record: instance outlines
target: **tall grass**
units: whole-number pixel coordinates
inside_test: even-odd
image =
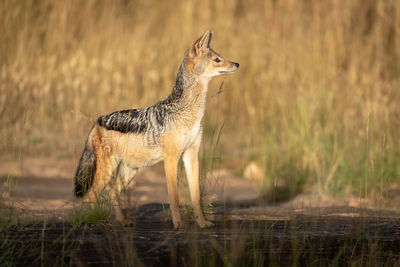
[[[171,89],[184,52],[206,29],[213,28],[215,35],[212,46],[224,56],[242,64],[234,75],[215,79],[211,84],[205,122],[205,137],[224,122],[224,129],[220,141],[224,163],[239,172],[251,158],[265,166],[265,179],[272,182],[278,179],[320,192],[368,194],[385,191],[390,184],[400,182],[400,130],[400,2],[395,0],[262,1],[258,0],[214,1],[71,1],[0,1],[0,148],[4,155],[8,155],[16,142],[25,154],[51,153],[60,156],[76,155],[80,152],[91,124],[98,115],[120,109],[147,106],[168,95]],[[218,87],[224,81],[223,92],[217,95]],[[212,114],[221,114],[217,121]]]

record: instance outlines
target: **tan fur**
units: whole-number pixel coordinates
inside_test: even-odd
[[[105,194],[118,202],[118,195],[130,182],[138,168],[149,166],[163,160],[164,164],[174,227],[180,227],[182,223],[179,211],[179,197],[177,185],[177,169],[179,159],[182,155],[187,176],[194,213],[197,223],[202,227],[213,225],[203,217],[200,202],[198,151],[200,146],[202,131],[201,124],[204,113],[208,83],[213,76],[235,71],[239,64],[225,60],[209,48],[209,44],[211,37],[211,32],[207,31],[203,36],[196,41],[186,54],[183,65],[193,81],[180,97],[180,104],[183,108],[178,110],[158,134],[157,139],[149,133],[124,133],[107,129],[99,125],[94,126],[87,140],[89,145],[93,147],[96,158],[97,167],[89,194],[89,200],[94,201],[101,195]],[[124,218],[119,203],[115,203],[115,215],[118,220],[124,222]],[[220,62],[215,62],[216,57],[220,58]]]

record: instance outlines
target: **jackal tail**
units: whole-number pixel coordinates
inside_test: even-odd
[[[88,139],[85,145],[85,147],[80,159],[75,176],[74,183],[74,193],[76,197],[83,197],[89,190],[93,183],[94,177],[96,170],[96,155],[92,146]]]

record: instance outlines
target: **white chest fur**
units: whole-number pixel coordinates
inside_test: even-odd
[[[183,149],[185,150],[193,144],[197,139],[201,137],[201,120],[199,120],[199,121],[195,123],[193,127],[188,130],[185,134],[184,138]]]

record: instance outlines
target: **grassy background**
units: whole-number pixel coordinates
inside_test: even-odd
[[[357,0],[351,1],[329,0],[283,0],[155,1],[57,1],[43,0],[12,1],[0,1],[0,151],[4,158],[9,159],[19,155],[70,157],[77,161],[92,122],[99,116],[116,110],[147,106],[167,96],[171,90],[185,50],[207,29],[214,29],[213,48],[227,58],[240,63],[241,67],[235,74],[217,78],[211,82],[205,120],[205,150],[215,141],[214,136],[222,129],[216,150],[222,159],[222,164],[240,174],[249,161],[253,160],[263,166],[265,189],[278,181],[294,186],[294,190],[318,192],[322,194],[353,194],[368,197],[385,197],[390,186],[400,183],[400,2],[395,0]],[[222,93],[218,93],[222,83]]]

